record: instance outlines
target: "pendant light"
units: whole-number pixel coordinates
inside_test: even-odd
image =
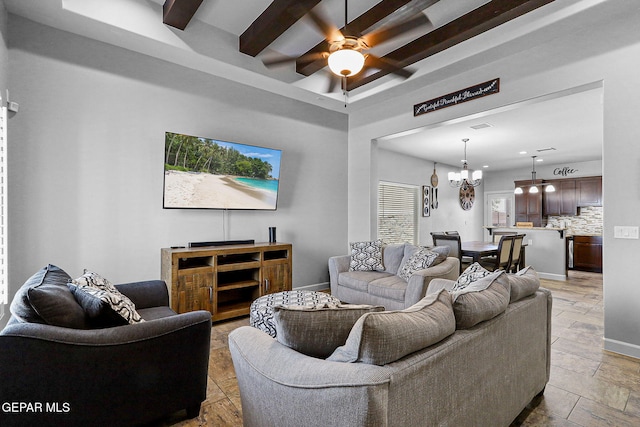
[[[531,194],[535,194],[539,192],[538,186],[544,186],[547,193],[554,192],[556,188],[552,184],[548,183],[543,183],[537,184],[535,183],[536,177],[535,164],[535,160],[537,156],[532,156],[532,181],[528,191]],[[523,194],[524,190],[520,187],[516,187],[514,191],[515,194]]]

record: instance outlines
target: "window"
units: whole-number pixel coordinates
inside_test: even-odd
[[[387,182],[380,181],[378,189],[378,238],[383,240],[386,243],[401,243],[408,242],[413,244],[417,244],[418,236],[418,220],[420,187],[418,186]]]
[[[4,316],[5,305],[8,303],[8,289],[7,266],[7,235],[8,231],[7,226],[7,110],[0,96],[0,319]]]

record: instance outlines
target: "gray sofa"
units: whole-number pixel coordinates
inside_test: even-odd
[[[229,345],[239,385],[242,405],[244,427],[265,426],[382,426],[490,426],[495,427],[508,426],[529,403],[543,392],[549,378],[551,333],[551,292],[542,288],[511,293],[512,303],[502,284],[502,290],[488,299],[500,294],[506,309],[494,317],[464,329],[457,327],[459,318],[468,320],[470,312],[456,307],[461,298],[452,303],[456,319],[453,326],[447,321],[447,327],[456,330],[450,335],[415,351],[410,347],[407,355],[381,365],[362,362],[349,363],[310,357],[282,344],[262,331],[248,326],[236,329],[229,336]],[[329,359],[349,345],[359,322],[361,327],[373,316],[383,315],[388,312],[365,314],[357,320],[344,347],[338,348]],[[382,353],[394,353],[399,345],[381,342]],[[438,295],[438,300],[446,301],[447,290],[441,290],[424,298],[421,302]],[[413,335],[400,337],[397,342],[401,346],[412,339]],[[414,307],[400,312],[400,316],[414,316]],[[442,281],[437,288],[451,288],[450,284]],[[466,309],[477,304],[465,299]],[[434,328],[419,328],[423,332]],[[398,337],[395,332],[388,337]]]
[[[0,426],[62,425],[67,426],[132,426],[150,422],[186,408],[188,417],[196,417],[206,396],[211,326],[211,316],[206,310],[176,315],[170,308],[166,284],[159,280],[116,285],[117,289],[135,303],[138,312],[146,322],[97,329],[83,322],[82,318],[72,321],[69,314],[75,311],[74,300],[65,284],[51,280],[51,274],[62,274],[50,266],[22,286],[33,288],[28,292],[17,292],[11,311],[20,315],[12,315],[7,326],[0,333],[0,402],[7,406],[0,413]],[[18,300],[23,297],[34,302],[40,297],[34,313],[26,315]],[[47,323],[80,322],[79,328],[49,325]],[[40,290],[40,294],[33,291],[34,286]]]
[[[408,244],[390,244],[383,247],[382,259],[384,267],[384,271],[349,271],[351,256],[347,255],[331,257],[328,262],[330,279],[331,294],[346,303],[361,304],[382,305],[388,310],[404,309],[411,306],[423,298],[432,279],[441,278],[455,280],[459,274],[459,262],[457,258],[443,256],[444,260],[438,264],[422,270],[414,272],[408,281],[398,276],[398,272],[404,259],[410,257],[419,247]]]

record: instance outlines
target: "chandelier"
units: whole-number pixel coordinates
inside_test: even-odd
[[[467,138],[461,140],[464,142],[464,153],[463,166],[462,170],[458,173],[454,172],[449,172],[448,177],[449,183],[451,187],[458,187],[462,188],[475,187],[480,185],[482,177],[482,171],[480,170],[473,171],[471,175],[471,179],[469,179],[469,173],[467,161],[466,150],[467,143],[469,139]]]
[[[538,186],[545,186],[545,192],[549,193],[555,191],[555,187],[549,183],[535,183],[536,177],[535,164],[535,160],[537,156],[532,156],[532,179],[531,185],[528,192],[532,194],[535,194],[539,192]],[[516,187],[514,193],[517,194],[524,194],[522,187]]]

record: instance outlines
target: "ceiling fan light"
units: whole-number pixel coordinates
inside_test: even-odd
[[[341,77],[350,77],[360,72],[364,65],[365,59],[361,52],[351,49],[340,49],[330,54],[328,61],[329,67],[333,73]]]

